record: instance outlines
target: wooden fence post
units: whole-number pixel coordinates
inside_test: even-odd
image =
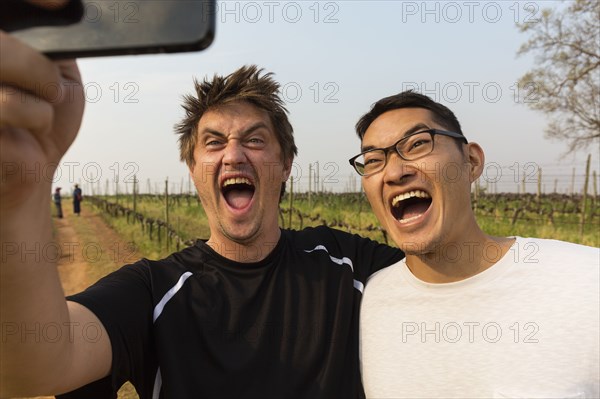
[[[137,175],[134,175],[133,180],[133,209],[134,215],[137,210],[137,204],[136,200],[137,190]]]
[[[315,182],[315,193],[319,193],[319,163],[320,162],[316,161],[315,174],[315,179],[314,184]]]
[[[290,186],[289,205],[289,217],[288,228],[291,229],[292,225],[293,202],[294,192],[294,179],[292,175],[290,178]]]
[[[538,167],[538,172],[537,191],[537,198],[538,206],[541,198],[542,177],[542,168],[540,167]]]
[[[309,172],[308,179],[309,177],[308,186],[308,205],[309,209],[312,209],[311,197],[312,187],[312,164],[313,163],[309,164]]]
[[[192,193],[191,190],[191,176],[188,172],[188,192],[186,196],[187,204],[188,207],[190,207],[190,201]]]
[[[165,181],[165,222],[168,227],[169,224],[169,199],[168,180],[168,176]],[[166,244],[167,252],[169,249],[169,240],[168,233],[165,242],[166,240]]]
[[[591,204],[591,214],[593,215],[595,214],[596,204],[598,198],[597,181],[597,173],[595,169],[593,172],[593,196]]]
[[[118,205],[119,201],[119,185],[118,187],[119,176],[120,175],[116,174],[115,179],[115,201]]]
[[[588,187],[589,178],[590,170],[591,154],[588,154],[586,165],[586,171],[583,191],[581,209],[581,217],[580,236],[583,241],[585,221],[587,193]]]

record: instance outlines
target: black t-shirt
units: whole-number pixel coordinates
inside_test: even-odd
[[[68,298],[85,306],[97,315],[107,330],[112,345],[113,359],[111,376],[63,397],[70,398],[111,397],[125,381],[131,380],[141,399],[152,398],[355,398],[364,396],[359,371],[358,348],[358,318],[363,286],[370,274],[399,260],[404,256],[402,252],[367,239],[325,227],[318,227],[295,231],[282,230],[281,239],[266,258],[256,263],[238,263],[222,257],[201,241],[160,261],[143,260],[126,266],[104,278],[83,292]]]

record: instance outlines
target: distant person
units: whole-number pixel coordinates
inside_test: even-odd
[[[53,197],[53,201],[55,205],[56,211],[56,217],[61,218],[63,218],[62,206],[61,187],[57,187],[52,197]]]
[[[73,192],[73,212],[78,216],[80,216],[81,209],[80,208],[80,204],[83,198],[82,197],[82,191],[78,184],[75,184],[75,188]]]
[[[185,115],[178,127],[181,159],[187,164],[209,221],[210,237],[159,261],[141,260],[103,278],[87,290],[64,300],[54,257],[3,254],[0,311],[3,335],[0,345],[0,396],[34,396],[63,393],[93,383],[68,396],[89,399],[106,388],[113,395],[127,379],[132,382],[141,398],[356,398],[364,396],[359,371],[358,346],[358,314],[364,282],[370,274],[403,258],[403,252],[358,236],[321,226],[298,231],[282,230],[279,225],[279,205],[297,150],[278,82],[255,66],[246,66],[225,77],[217,75],[194,84],[194,93],[184,98]],[[67,61],[54,62],[0,31],[0,75],[16,94],[4,96],[0,124],[2,163],[57,165],[77,135],[84,107],[84,95],[76,63]],[[3,181],[2,188],[7,193],[0,204],[2,236],[22,242],[25,248],[48,247],[53,235],[48,216],[39,210],[48,182],[14,178]],[[66,83],[71,95],[61,101],[53,97],[24,101],[36,87]],[[31,326],[42,326],[46,339],[36,339]],[[11,333],[21,327],[25,333]]]
[[[455,116],[448,108],[418,93],[404,92],[379,100],[356,126],[363,152],[350,160],[359,174],[368,199],[382,226],[407,255],[404,260],[373,275],[367,282],[361,308],[361,364],[366,395],[375,398],[600,398],[600,249],[554,240],[519,237],[493,237],[480,230],[471,206],[471,184],[481,176],[484,165],[484,152],[478,144],[467,141]]]

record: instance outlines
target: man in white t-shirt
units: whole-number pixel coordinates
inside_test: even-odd
[[[364,189],[375,213],[387,233],[407,255],[404,260],[373,275],[367,283],[361,306],[361,365],[367,398],[452,398],[598,398],[600,394],[599,330],[600,320],[600,249],[553,240],[517,237],[493,237],[480,230],[471,207],[470,186],[482,174],[485,154],[479,145],[467,141],[455,116],[449,109],[425,96],[410,91],[379,100],[356,125],[363,152],[349,161],[362,177]]]

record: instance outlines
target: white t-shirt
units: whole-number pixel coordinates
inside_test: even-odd
[[[431,284],[417,279],[402,261],[375,274],[368,280],[362,300],[360,325],[361,343],[360,351],[363,381],[367,397],[378,398],[600,398],[600,249],[552,240],[517,237],[513,246],[494,266],[470,278],[455,283]]]

